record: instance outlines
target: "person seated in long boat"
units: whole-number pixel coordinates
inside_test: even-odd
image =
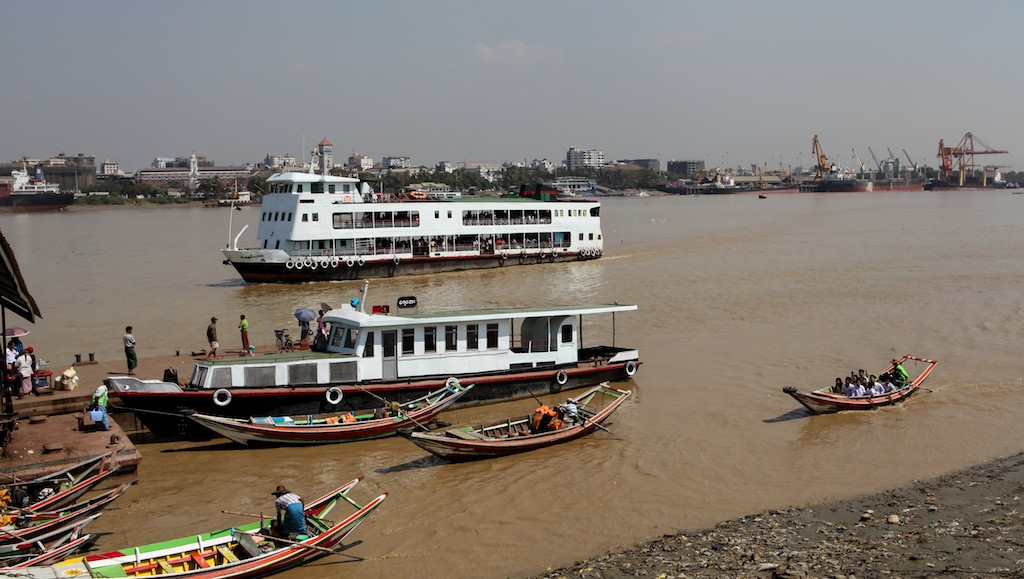
[[[892,367],[891,375],[894,377],[898,387],[902,387],[909,382],[909,375],[896,358],[892,360]]]
[[[837,377],[834,385],[831,389],[832,393],[840,394],[844,394],[844,383],[842,377]]]
[[[535,410],[531,422],[531,433],[537,433],[554,430],[551,423],[557,419],[557,412],[546,405],[542,405]]]
[[[863,397],[868,395],[868,392],[864,386],[858,382],[860,381],[851,380],[853,384],[851,397]]]
[[[885,387],[882,382],[878,381],[876,376],[872,375],[869,379],[869,384],[871,384],[871,388],[870,393],[873,396],[880,396],[884,395],[887,391]]]

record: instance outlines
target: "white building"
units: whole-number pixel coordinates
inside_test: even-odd
[[[122,174],[120,170],[117,162],[112,161],[108,159],[106,160],[100,165],[99,174],[104,175],[118,175]]]
[[[400,168],[411,168],[411,158],[404,156],[387,156],[382,159],[382,163],[384,167],[389,169]]]
[[[466,164],[464,169],[467,173],[478,174],[489,182],[494,182],[497,176],[502,172],[503,168],[501,165],[495,164],[487,164],[481,163],[479,164]]]
[[[292,155],[288,154],[282,155],[272,155],[268,153],[263,162],[264,166],[268,168],[274,168],[293,167],[297,165],[296,158]]]
[[[566,168],[571,171],[583,168],[592,168],[599,169],[604,167],[604,152],[600,150],[582,150],[575,146],[568,149],[566,157]]]
[[[348,158],[347,166],[354,168],[360,171],[371,169],[374,165],[374,162],[372,158],[358,154],[354,154]]]

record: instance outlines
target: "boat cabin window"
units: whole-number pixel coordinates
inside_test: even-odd
[[[498,348],[498,323],[488,323],[486,329],[486,349],[494,349]]]
[[[296,184],[295,187],[295,192],[298,193],[303,193],[303,184]]]
[[[328,192],[331,193],[335,193],[336,184],[329,184],[328,188]]]
[[[571,343],[573,340],[573,328],[571,324],[565,324],[561,326],[561,341],[564,343]]]
[[[365,338],[362,355],[366,358],[374,357],[375,353],[375,338],[374,340],[375,332],[367,332]]]
[[[315,182],[310,184],[310,193],[324,193],[323,183],[321,182]]]
[[[446,351],[457,351],[457,326],[453,325],[447,325],[445,328],[445,347]]]
[[[415,335],[414,329],[410,328],[406,328],[402,330],[402,355],[410,355],[414,353]]]
[[[475,324],[471,324],[466,326],[467,340],[467,349],[471,350],[475,350],[479,349],[479,326]]]
[[[436,352],[436,336],[437,328],[433,326],[424,327],[424,352]]]

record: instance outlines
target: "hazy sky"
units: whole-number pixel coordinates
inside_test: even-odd
[[[3,66],[0,161],[78,153],[116,161],[127,171],[146,167],[157,156],[187,156],[193,149],[222,165],[260,162],[267,153],[305,156],[325,136],[334,143],[336,159],[357,152],[371,157],[408,156],[416,166],[442,161],[497,162],[547,158],[561,162],[569,146],[603,150],[607,159],[644,158],[703,159],[710,165],[809,164],[812,136],[817,133],[827,154],[844,165],[852,161],[851,148],[870,165],[869,146],[881,158],[905,149],[916,161],[935,166],[938,139],[954,146],[968,130],[994,148],[1012,152],[979,159],[1024,170],[1024,135],[1019,121],[1024,83],[1024,2],[922,1],[649,1],[467,1],[179,1],[5,2],[0,48]]]

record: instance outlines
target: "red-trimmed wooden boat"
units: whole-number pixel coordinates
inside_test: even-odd
[[[31,504],[24,510],[39,511],[53,511],[60,510],[70,505],[109,477],[115,474],[116,470],[101,460],[97,469],[77,480],[67,482],[55,488],[54,492]],[[111,454],[103,455],[102,459],[110,458]]]
[[[92,535],[87,534],[78,537],[58,547],[49,549],[33,557],[24,560],[18,563],[7,566],[8,569],[16,569],[33,566],[48,565],[61,560],[76,552],[87,548],[94,538]]]
[[[833,391],[833,387],[824,388],[805,393],[800,392],[794,387],[783,387],[783,392],[790,395],[804,406],[813,414],[829,413],[844,410],[868,410],[883,406],[891,405],[906,399],[919,389],[920,385],[932,371],[938,361],[911,356],[907,354],[897,360],[902,366],[909,362],[914,363],[914,371],[918,373],[917,377],[893,391],[880,395],[873,395],[858,397],[851,397]],[[890,372],[894,367],[891,363],[882,373]],[[913,374],[908,368],[908,374]]]
[[[70,558],[51,565],[19,568],[20,577],[40,579],[162,576],[195,579],[264,577],[322,557],[335,550],[346,537],[388,497],[385,492],[362,507],[346,495],[362,478],[358,478],[312,502],[305,509],[309,536],[305,539],[287,542],[274,540],[258,521],[218,531],[104,553]],[[331,522],[324,518],[341,501],[349,503],[357,510],[339,522]]]
[[[102,513],[95,513],[85,518],[65,526],[51,529],[28,540],[19,541],[0,546],[0,567],[12,565],[47,553],[81,537],[83,528],[99,517]],[[1,573],[0,577],[5,577]]]
[[[25,481],[18,481],[0,486],[0,508],[9,509],[30,508],[34,510],[54,510],[71,503],[85,492],[79,493],[66,502],[62,499],[57,501],[51,500],[56,496],[91,478],[102,470],[114,453],[106,453],[80,462],[63,469]],[[41,507],[36,503],[47,500]]]
[[[607,383],[602,383],[573,399],[578,407],[578,418],[572,422],[566,421],[562,428],[537,432],[531,432],[532,415],[513,417],[483,425],[459,427],[442,431],[420,432],[401,430],[400,434],[431,453],[451,461],[461,461],[496,457],[528,451],[570,441],[591,433],[619,407],[631,394],[630,390],[625,391],[609,387]]]
[[[11,545],[29,542],[58,530],[76,527],[82,521],[97,513],[126,492],[135,482],[129,482],[94,498],[71,506],[64,510],[53,512],[34,512],[22,511],[15,513],[0,515],[3,525],[0,529],[0,555],[11,551],[6,548]]]
[[[392,408],[387,407],[340,413],[275,417],[254,417],[247,419],[215,416],[197,413],[187,414],[191,419],[217,434],[243,445],[254,443],[278,445],[304,445],[338,443],[378,438],[394,435],[399,429],[417,427],[428,423],[472,389],[473,385],[463,387],[456,378],[449,378],[444,387],[419,398],[399,405],[397,412]]]

